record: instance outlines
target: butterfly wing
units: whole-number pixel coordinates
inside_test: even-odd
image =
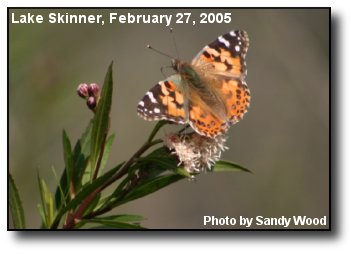
[[[138,105],[138,114],[146,120],[169,120],[180,124],[189,123],[194,130],[203,136],[214,137],[226,132],[229,126],[240,120],[247,111],[250,100],[250,93],[244,80],[246,73],[246,65],[245,58],[249,45],[249,40],[246,32],[237,30],[218,37],[217,39],[202,49],[193,60],[190,66],[184,69],[185,71],[178,69],[180,74],[174,75],[165,80],[160,82],[147,92]],[[204,83],[192,84],[196,79],[192,77],[194,72],[198,75],[198,80],[202,80]],[[184,89],[180,89],[184,85]]]
[[[223,119],[215,115],[213,111],[208,107],[201,106],[204,105],[194,102],[196,101],[191,101],[189,105],[189,124],[195,131],[201,135],[207,136],[212,138],[216,136],[226,132],[229,127],[228,123]]]
[[[178,88],[181,81],[181,76],[178,74],[176,74],[163,81],[161,81],[148,91],[139,103],[137,109],[138,115],[145,119],[150,121],[155,120],[167,120],[181,124],[187,123],[185,111],[185,99],[182,93]]]
[[[222,87],[220,95],[222,97],[226,107],[228,126],[236,123],[243,118],[244,115],[247,111],[249,107],[250,103],[251,95],[250,97],[250,92],[245,81],[240,79],[232,79],[226,80],[226,79],[221,81],[222,83]]]
[[[240,30],[235,30],[223,35],[218,37],[217,39],[206,46],[200,51],[192,61],[192,65],[198,68],[198,66],[201,70],[206,69],[214,74],[228,77],[244,79],[247,73],[245,59],[246,55],[249,45],[249,40],[247,32]]]
[[[241,120],[248,109],[250,102],[250,92],[246,84],[246,82],[239,79],[225,79],[221,81],[221,87],[217,91],[224,104],[226,114],[222,117],[215,112],[215,107],[210,107],[203,102],[199,96],[189,102],[189,122],[192,128],[202,135],[212,137],[225,133],[231,125]]]
[[[245,58],[249,45],[249,39],[246,31],[236,30],[220,36],[214,41],[203,48],[192,61],[192,66],[198,74],[206,80],[206,85],[218,100],[222,102],[225,112],[224,116],[215,117],[219,120],[217,123],[218,128],[213,130],[217,135],[226,131],[230,125],[234,124],[243,118],[243,115],[246,113],[250,103],[250,92],[244,80],[247,74]]]

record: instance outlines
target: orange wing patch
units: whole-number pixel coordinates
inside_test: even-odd
[[[214,74],[236,78],[240,78],[244,79],[246,75],[246,64],[245,60],[246,54],[248,50],[249,44],[249,40],[248,36],[246,32],[238,30],[239,31],[232,31],[229,33],[219,37],[214,41],[210,43],[200,51],[198,55],[193,59],[192,64],[193,65],[203,70],[203,66],[207,66],[207,69],[214,69]]]
[[[227,114],[228,120],[232,125],[242,119],[244,115],[247,111],[250,104],[250,92],[245,82],[238,79],[234,80],[223,81],[222,88],[222,94],[227,110]]]
[[[239,56],[233,57],[235,56],[231,56],[230,52],[226,50],[222,49],[220,49],[220,53],[217,51],[208,47],[206,47],[203,54],[201,54],[200,59],[195,64],[199,65],[202,64],[211,64],[213,68],[214,68],[216,73],[219,73],[225,75],[230,74],[233,76],[240,77],[244,76],[246,71],[245,66],[244,60]]]
[[[182,92],[177,89],[177,85],[171,80],[167,79],[158,83],[151,89],[150,89],[139,103],[137,109],[138,115],[142,117],[146,120],[167,120],[181,124],[183,124],[187,121],[184,106],[185,101]]]
[[[212,112],[207,111],[199,105],[192,104],[191,106],[190,104],[189,117],[189,123],[193,129],[199,133],[199,134],[204,135],[210,137],[214,137],[222,133],[225,133],[228,128],[228,124],[222,119],[217,118]]]
[[[160,99],[165,108],[166,115],[185,119],[184,118],[186,117],[184,107],[184,98],[182,93],[176,89],[176,85],[172,82],[170,81],[166,81],[164,82],[160,82],[159,84],[161,87],[162,94],[160,95]]]

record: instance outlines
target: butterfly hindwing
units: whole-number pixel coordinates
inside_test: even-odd
[[[247,111],[250,104],[250,92],[245,81],[238,79],[232,79],[226,80],[225,78],[222,82],[221,94],[226,105],[228,124],[234,124],[243,118],[243,116]]]
[[[225,133],[229,126],[227,122],[223,119],[221,119],[214,114],[207,108],[201,106],[201,104],[196,104],[190,101],[189,108],[189,123],[192,128],[201,135],[210,137],[214,137],[222,133]]]
[[[178,84],[180,81],[180,75],[176,74],[163,81],[161,81],[148,91],[139,103],[137,109],[138,115],[142,117],[146,120],[167,120],[182,124],[186,122],[186,116],[184,108],[184,97],[182,93],[178,88]]]

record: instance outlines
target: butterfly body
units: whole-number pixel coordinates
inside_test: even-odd
[[[178,60],[173,60],[173,67],[176,71],[181,77],[181,81],[175,84],[177,85],[176,89],[184,95],[185,103],[184,107],[187,113],[188,112],[191,104],[190,102],[200,105],[205,109],[209,108],[209,112],[213,108],[214,113],[220,117],[224,117],[226,113],[226,108],[221,97],[218,93],[220,90],[221,84],[217,80],[210,77],[206,77],[205,74],[206,72],[197,69],[187,62],[183,62]]]
[[[191,63],[173,59],[172,66],[177,73],[160,82],[149,91],[138,104],[138,114],[146,120],[160,120],[164,119],[181,124],[189,124],[195,131],[204,136],[213,137],[225,133],[230,126],[240,120],[247,111],[250,100],[250,92],[244,80],[246,74],[245,61],[245,57],[248,47],[248,37],[246,32],[242,31],[233,31],[220,37],[215,41],[209,44],[193,59]]]

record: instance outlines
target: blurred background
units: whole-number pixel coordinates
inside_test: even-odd
[[[252,217],[257,216],[272,217],[302,215],[313,217],[329,216],[329,31],[330,17],[329,10],[302,9],[250,9],[164,10],[160,9],[72,10],[9,10],[17,15],[29,13],[47,16],[49,12],[76,14],[104,14],[107,18],[110,12],[141,14],[174,14],[178,12],[192,12],[192,18],[197,20],[201,12],[232,12],[231,24],[172,24],[178,50],[182,59],[189,61],[207,44],[226,32],[236,29],[246,30],[250,38],[250,46],[247,56],[248,75],[246,79],[252,96],[250,109],[242,121],[231,128],[227,145],[231,148],[223,153],[222,159],[233,161],[250,169],[254,173],[211,173],[198,175],[196,182],[183,180],[144,198],[134,201],[115,210],[115,214],[139,214],[147,218],[142,225],[149,228],[203,228],[203,215],[211,215],[222,217]],[[23,201],[28,228],[39,228],[40,221],[37,205],[40,201],[37,180],[37,170],[54,192],[56,184],[52,166],[60,176],[64,166],[62,147],[62,129],[66,130],[73,144],[80,137],[92,115],[83,101],[76,94],[77,85],[81,82],[102,84],[108,65],[114,60],[114,87],[111,130],[116,136],[107,167],[111,168],[132,155],[147,137],[155,123],[145,121],[136,115],[136,105],[147,90],[164,78],[159,67],[170,65],[169,59],[146,48],[147,43],[172,56],[176,55],[172,37],[164,24],[109,24],[103,26],[94,24],[9,24],[9,169],[15,179]],[[166,127],[161,133],[169,133],[172,127]]]

